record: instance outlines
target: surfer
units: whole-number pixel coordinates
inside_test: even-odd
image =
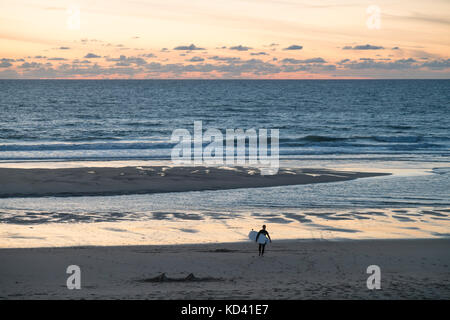
[[[255,242],[259,241],[258,240],[258,238],[261,234],[265,236],[272,242],[269,234],[267,230],[266,229],[266,225],[263,225],[261,230],[258,233],[256,237]],[[259,256],[263,256],[264,255],[264,251],[266,243],[262,244],[260,242],[259,247]]]

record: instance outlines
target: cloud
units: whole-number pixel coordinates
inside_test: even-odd
[[[58,48],[61,50],[70,50],[70,47],[67,47],[63,46]]]
[[[127,57],[121,54],[119,58],[108,58],[106,59],[107,61],[116,62],[115,66],[129,66],[133,64],[139,66],[145,65],[147,62],[143,59],[139,57]]]
[[[81,61],[77,59],[76,59],[71,62],[74,64],[88,64],[92,62],[88,60],[83,60]]]
[[[201,62],[205,60],[205,59],[200,57],[194,56],[196,57],[191,57],[193,58],[187,60],[185,61],[196,62]]]
[[[206,50],[203,48],[197,47],[193,44],[192,44],[188,46],[178,46],[173,49],[174,50],[183,50],[187,51],[200,50]]]
[[[299,50],[303,49],[303,46],[299,45],[292,45],[286,48],[283,48],[283,50]]]
[[[269,55],[265,52],[256,52],[255,53],[251,53],[249,54],[253,56],[264,55]]]
[[[445,69],[450,68],[450,59],[445,59],[447,60],[437,60],[426,62],[423,63],[422,66],[434,70],[441,70]]]
[[[345,46],[344,45],[343,50],[380,50],[385,48],[381,46],[376,46],[368,44],[365,45],[358,45],[351,47],[353,46]]]
[[[395,61],[391,61],[387,62],[383,61],[368,60],[352,61],[344,65],[348,69],[372,69],[393,70],[397,70],[418,69],[424,65],[418,64],[416,60],[412,58],[406,59],[400,59]]]
[[[86,77],[91,77],[119,75],[130,77],[137,73],[143,71],[138,69],[133,68],[115,67],[102,67],[96,64],[92,65],[79,65],[63,64],[56,68],[52,68],[42,65],[38,67],[31,69],[27,69],[22,73],[21,78],[70,78],[79,76]]]
[[[47,58],[47,60],[54,61],[64,61],[68,60],[66,58],[58,57],[54,57],[50,58]]]
[[[157,56],[156,55],[152,53],[147,53],[149,54],[142,54],[141,56],[148,58],[156,58]]]
[[[283,65],[282,67],[282,71],[285,72],[290,72],[290,73],[302,71],[302,72],[319,73],[325,71],[333,71],[337,69],[335,65],[331,64],[308,64],[292,65],[288,64],[290,65]]]
[[[145,67],[148,72],[156,74],[169,73],[177,75],[181,75],[184,73],[206,73],[215,72],[223,74],[224,77],[237,77],[245,73],[252,73],[256,75],[267,75],[281,72],[280,67],[273,64],[256,59],[251,59],[249,60],[237,60],[221,64],[213,64],[209,63],[184,65],[179,63],[173,64],[164,64],[153,62],[146,65]]]
[[[7,61],[3,61],[1,62],[0,63],[0,68],[7,68],[13,65],[9,62]]]
[[[48,62],[44,63],[29,61],[19,65],[17,59],[0,59],[0,78],[75,78],[79,77],[118,78],[166,77],[170,78],[183,77],[219,77],[226,78],[286,76],[290,73],[294,77],[304,75],[319,74],[331,77],[336,76],[388,77],[412,77],[416,75],[444,77],[450,69],[450,58],[422,60],[414,57],[395,60],[389,60],[383,57],[369,58],[343,59],[335,64],[331,64],[321,57],[315,57],[307,59],[295,59],[287,58],[278,60],[274,57],[263,59],[252,58],[247,60],[245,58],[229,56],[214,56],[204,57],[200,56],[186,57],[185,63],[155,62],[148,62],[144,59],[146,56],[153,57],[153,54],[143,54],[136,56],[105,57],[100,66],[82,58],[65,63],[52,65]],[[15,61],[16,68],[9,69]],[[5,72],[11,69],[15,72]],[[265,58],[263,53],[260,58]],[[258,51],[253,55],[259,55]]]
[[[18,79],[22,77],[14,70],[12,69],[5,69],[0,71],[0,79]]]
[[[50,63],[43,64],[41,63],[34,62],[28,63],[30,62],[24,62],[22,65],[18,66],[19,68],[26,69],[34,69],[38,68],[49,67],[53,65]]]
[[[352,61],[349,59],[343,59],[336,64],[342,64]]]
[[[93,53],[89,53],[85,55],[84,58],[89,59],[96,58],[100,58],[102,57]]]
[[[247,51],[253,49],[250,47],[240,45],[236,46],[233,46],[228,49],[230,50],[243,51]]]
[[[391,78],[395,79],[404,78],[417,78],[448,79],[450,74],[450,59],[434,59],[429,61],[425,61],[412,58],[407,58],[405,59],[387,61],[386,60],[380,61],[367,61],[369,60],[361,61],[351,61],[339,67],[335,72],[335,76],[351,76],[375,78],[382,78],[387,79]]]
[[[241,61],[241,58],[239,57],[228,57],[213,56],[211,57],[207,58],[215,61],[219,61],[228,62],[228,63]]]
[[[289,64],[305,64],[316,63],[320,64],[322,63],[326,63],[326,62],[323,58],[319,57],[315,58],[301,60],[297,59],[287,58],[283,59],[281,62]]]

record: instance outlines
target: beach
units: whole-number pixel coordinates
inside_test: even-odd
[[[257,245],[251,242],[202,244],[167,246],[125,246],[7,249],[0,249],[0,298],[5,299],[450,299],[450,239],[323,241],[278,241],[274,239],[273,243],[267,245],[265,257],[258,257]],[[68,265],[78,265],[81,271],[81,289],[67,290],[66,281],[69,276],[66,272]],[[369,265],[378,265],[381,271],[381,289],[369,290],[365,284],[369,275],[366,271]]]
[[[283,169],[273,175],[261,175],[259,168],[229,167],[188,167],[148,166],[146,167],[73,168],[57,169],[34,169],[0,168],[0,197],[19,197],[30,196],[34,197],[51,196],[81,196],[135,194],[216,190],[243,188],[280,186],[343,181],[366,177],[388,175],[388,173],[354,172],[317,169]]]
[[[395,168],[368,168],[346,169],[282,167],[276,175],[261,176],[258,168],[246,167],[119,166],[104,167],[80,164],[76,167],[56,168],[0,168],[0,177],[3,183],[0,187],[0,248],[19,248],[99,246],[175,245],[242,242],[247,240],[249,231],[266,224],[274,238],[281,240],[344,240],[449,238],[450,208],[435,201],[437,193],[429,189],[431,200],[418,207],[410,207],[403,199],[405,190],[422,179],[430,186],[438,186],[439,175],[415,171],[403,173]],[[385,198],[373,197],[373,188],[392,197],[397,191],[401,197],[396,205],[385,206]]]

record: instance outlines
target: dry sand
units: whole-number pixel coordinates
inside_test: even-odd
[[[276,241],[267,247],[266,257],[258,258],[256,244],[248,242],[241,243],[164,246],[81,247],[65,248],[0,249],[0,299],[118,299],[344,299],[450,299],[450,239],[429,239],[425,240],[292,241]],[[81,290],[70,290],[66,289],[66,267],[73,264],[81,267]],[[381,268],[381,290],[368,290],[366,286],[366,267],[376,264]]]
[[[219,167],[174,167],[155,166],[151,167],[108,167],[45,169],[34,169],[0,168],[0,197],[45,196],[112,195],[193,191],[276,186],[331,182],[350,180],[359,178],[385,175],[388,173],[381,173],[338,171],[322,169],[280,169],[276,175],[260,175],[259,169],[238,167],[227,168]]]

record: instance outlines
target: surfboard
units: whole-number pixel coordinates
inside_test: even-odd
[[[261,234],[260,235],[258,238],[258,243],[261,244],[265,244],[269,243],[269,240],[265,235]],[[249,234],[249,239],[253,241],[255,241],[258,233],[257,231],[252,230]]]

